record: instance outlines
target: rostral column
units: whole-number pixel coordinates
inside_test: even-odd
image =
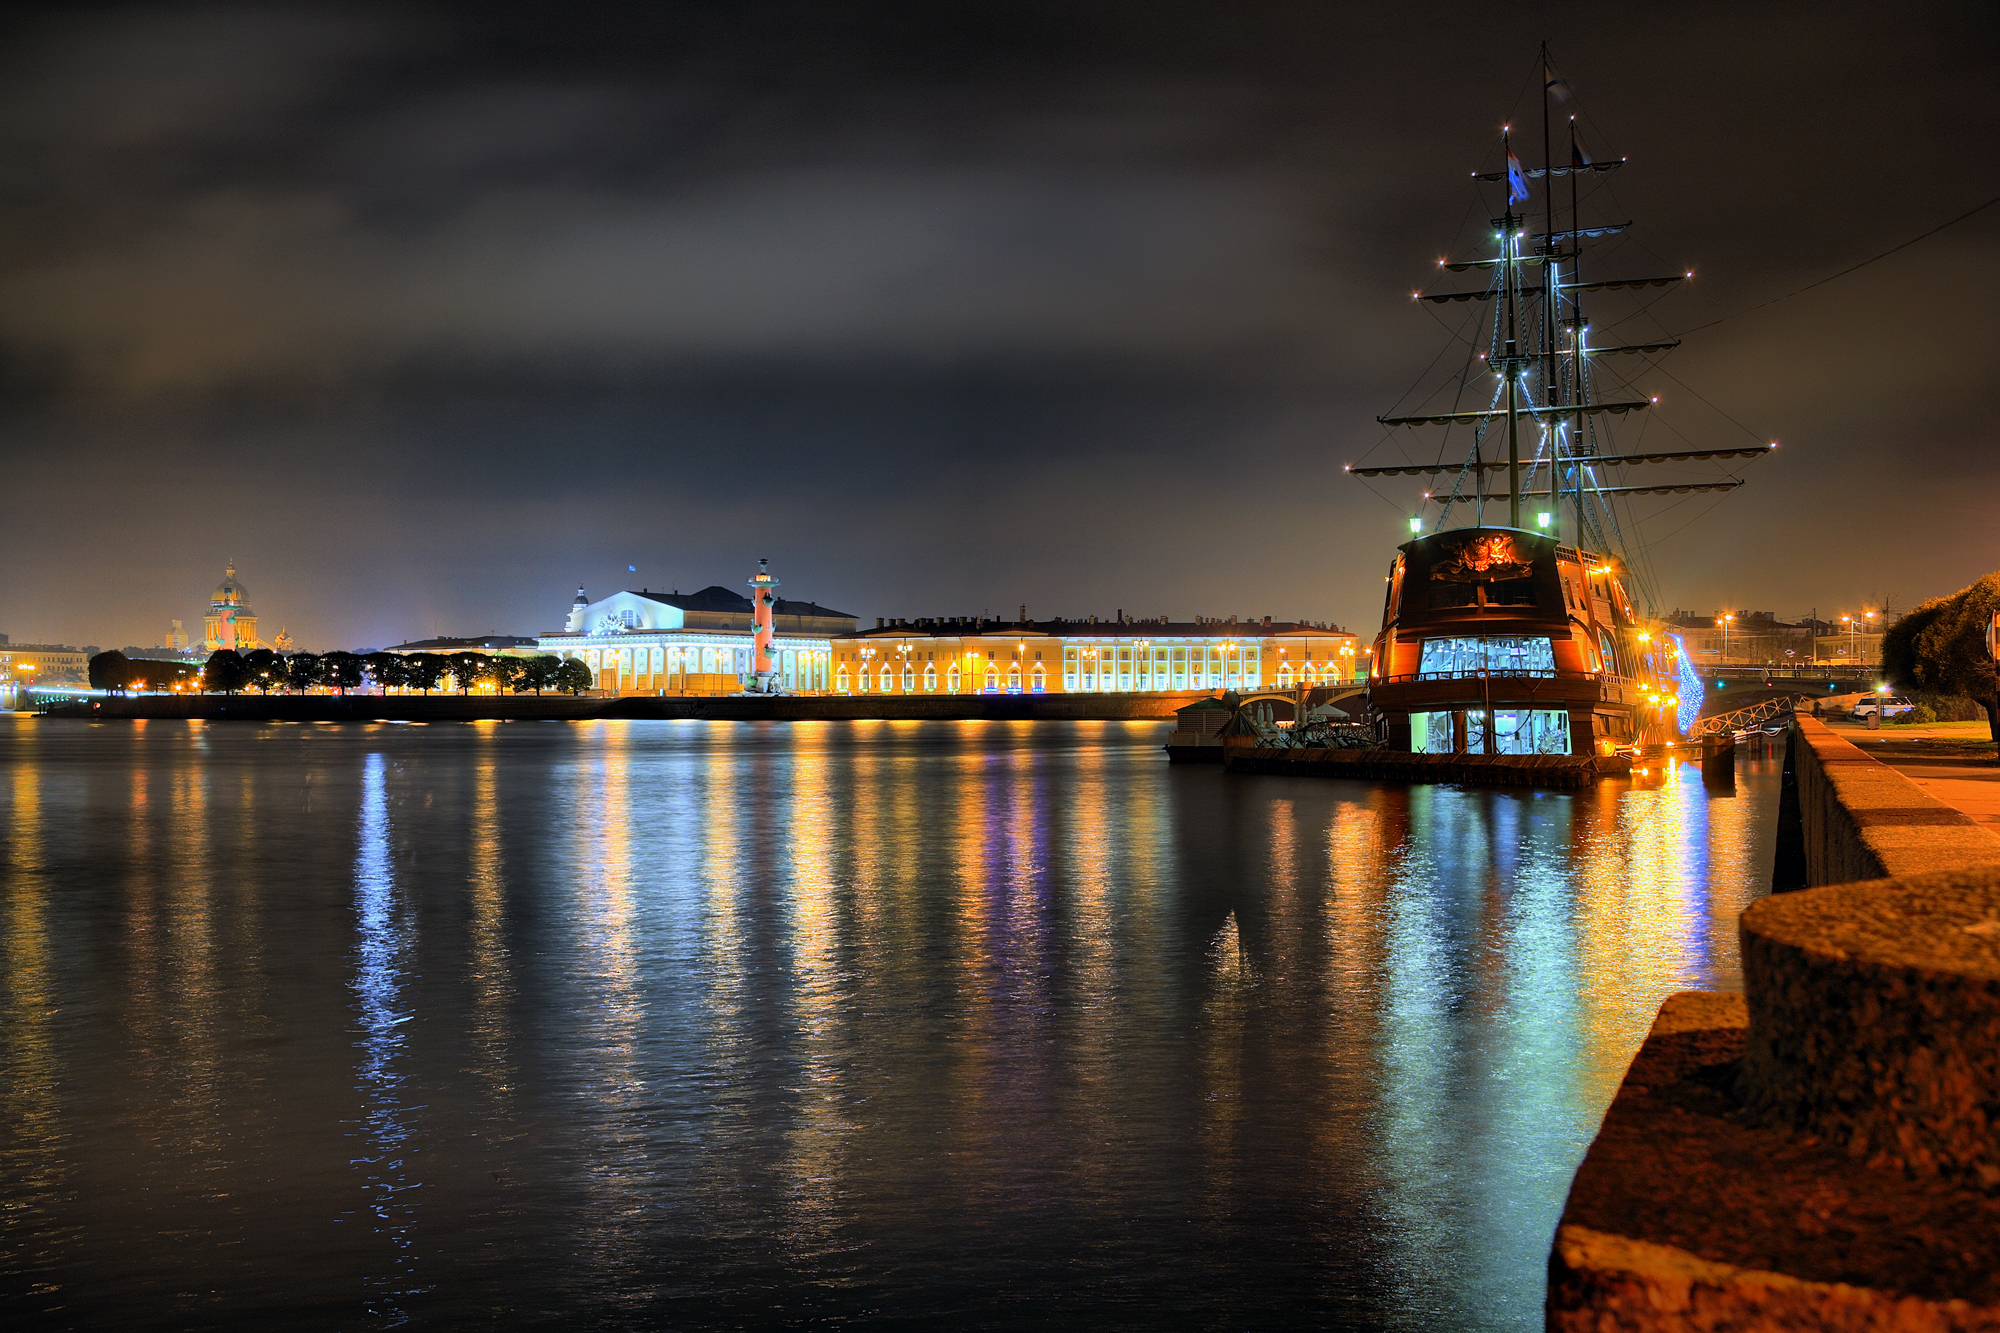
[[[753,681],[751,691],[757,693],[776,693],[779,689],[773,651],[775,594],[779,581],[768,573],[768,559],[759,559],[759,573],[750,580],[754,613]]]

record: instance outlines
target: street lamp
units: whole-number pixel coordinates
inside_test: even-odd
[[[1719,663],[1726,663],[1727,657],[1727,634],[1729,623],[1735,619],[1734,614],[1726,614],[1722,617],[1718,618],[1716,622],[1721,631],[1721,646],[1719,656]]]

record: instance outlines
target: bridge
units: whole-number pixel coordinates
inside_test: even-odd
[[[1699,669],[1704,689],[1703,718],[1753,708],[1771,700],[1797,700],[1802,708],[1810,706],[1805,701],[1871,692],[1877,688],[1880,667],[1828,668],[1822,665],[1818,668],[1745,668]]]

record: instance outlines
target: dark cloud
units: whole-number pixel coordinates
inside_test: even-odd
[[[1599,314],[1651,337],[1742,310],[1904,238],[1993,192],[1976,170],[1994,133],[1987,10],[1489,10],[1366,17],[1324,6],[1103,6],[58,7],[14,17],[0,97],[0,314],[14,557],[0,628],[21,637],[153,642],[169,615],[192,616],[222,559],[237,558],[266,615],[315,645],[553,625],[577,578],[608,586],[630,562],[664,585],[726,580],[769,553],[800,591],[872,616],[1008,608],[1338,616],[1367,629],[1407,494],[1343,480],[1338,466],[1367,452],[1435,450],[1434,438],[1383,439],[1371,420],[1413,385],[1453,332],[1399,298],[1485,226],[1468,184],[1503,116],[1533,117],[1533,43],[1547,31],[1579,94],[1589,144],[1633,159],[1595,202],[1641,223],[1607,267],[1700,273],[1688,292]],[[1664,600],[1796,611],[1893,591],[1912,601],[2000,564],[1967,499],[1987,480],[1997,219],[1988,215],[1842,282],[1707,331],[1633,382],[1668,405],[1647,431],[1696,442],[1782,436],[1788,447],[1732,499],[1661,504],[1631,516],[1657,548]]]

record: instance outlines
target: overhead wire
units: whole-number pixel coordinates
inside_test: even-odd
[[[1891,256],[1974,216],[1988,208],[2000,203],[2000,195],[1996,195],[1947,221],[1939,224],[1912,238],[1844,269],[1789,292],[1756,305],[1682,331],[1677,336],[1714,327],[1724,322],[1768,307],[1839,279]]]

